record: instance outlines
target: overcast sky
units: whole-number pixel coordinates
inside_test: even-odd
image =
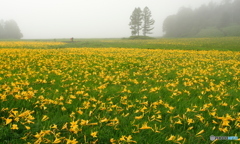
[[[129,27],[130,17],[135,7],[139,7],[142,9],[146,6],[152,11],[152,17],[155,21],[153,34],[149,36],[163,36],[162,27],[162,23],[167,16],[177,13],[180,7],[189,7],[193,9],[210,2],[220,2],[223,0],[0,0],[1,7],[0,10],[0,19],[7,20],[13,19],[17,22],[20,29],[24,36],[23,39],[52,38],[68,38],[72,37],[77,38],[117,38],[128,37],[131,35],[131,31]]]

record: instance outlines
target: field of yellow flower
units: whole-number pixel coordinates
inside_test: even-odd
[[[33,49],[38,48],[48,48],[52,46],[58,46],[63,45],[66,43],[60,42],[40,42],[34,41],[36,42],[32,41],[25,42],[23,41],[2,41],[4,42],[0,42],[0,48],[29,48]]]
[[[210,141],[210,136],[240,136],[240,52],[211,50],[207,51],[181,50],[144,49],[122,48],[79,48],[41,49],[47,45],[64,45],[64,43],[32,42],[34,49],[26,49],[25,45],[32,45],[28,42],[23,42],[16,47],[9,41],[10,46],[4,42],[0,42],[0,46],[5,48],[0,48],[0,143],[33,143],[37,144],[44,143],[65,143],[69,144],[84,143],[114,144],[121,143],[141,143],[145,144],[170,143],[218,143],[222,141]]]

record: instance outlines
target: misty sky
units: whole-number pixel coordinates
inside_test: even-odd
[[[177,13],[180,7],[184,7],[197,8],[203,4],[207,4],[210,2],[220,2],[223,0],[0,0],[1,7],[0,10],[0,19],[7,20],[13,19],[17,22],[20,29],[24,36],[23,39],[52,38],[68,38],[72,37],[77,38],[117,38],[128,37],[131,35],[131,31],[129,27],[130,17],[135,7],[139,7],[142,9],[146,6],[151,10],[153,19],[155,20],[153,34],[148,36],[162,36],[162,23],[167,16]]]

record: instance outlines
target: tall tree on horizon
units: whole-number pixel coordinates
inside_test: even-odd
[[[132,35],[136,35],[136,33],[139,37],[139,31],[143,28],[141,27],[142,23],[143,14],[142,16],[142,10],[138,7],[139,8],[135,8],[131,16],[130,15],[130,20],[131,20],[129,24],[130,26],[131,31],[132,29]]]
[[[17,39],[19,39],[23,37],[23,36],[16,22],[17,21],[11,20],[9,20],[5,22],[5,28],[4,28],[5,30],[6,38]]]
[[[152,34],[150,31],[154,29],[154,27],[151,28],[151,27],[155,22],[156,21],[151,18],[152,17],[150,9],[147,7],[145,7],[143,11],[143,28],[142,26],[143,30],[143,35],[146,36],[146,34]]]

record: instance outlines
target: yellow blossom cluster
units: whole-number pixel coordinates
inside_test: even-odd
[[[235,135],[239,133],[240,123],[239,103],[240,87],[240,52],[222,51],[200,51],[178,50],[107,48],[75,48],[53,49],[11,49],[0,49],[0,141],[9,140],[21,143],[66,143],[70,144],[83,143],[164,143],[168,142],[181,143],[190,143],[196,141],[202,141],[209,144],[209,134],[220,135]]]
[[[32,41],[3,41],[1,42],[0,43],[0,48],[46,48],[50,46],[54,46],[63,45],[66,43],[60,42],[42,42],[34,41],[36,42]]]

